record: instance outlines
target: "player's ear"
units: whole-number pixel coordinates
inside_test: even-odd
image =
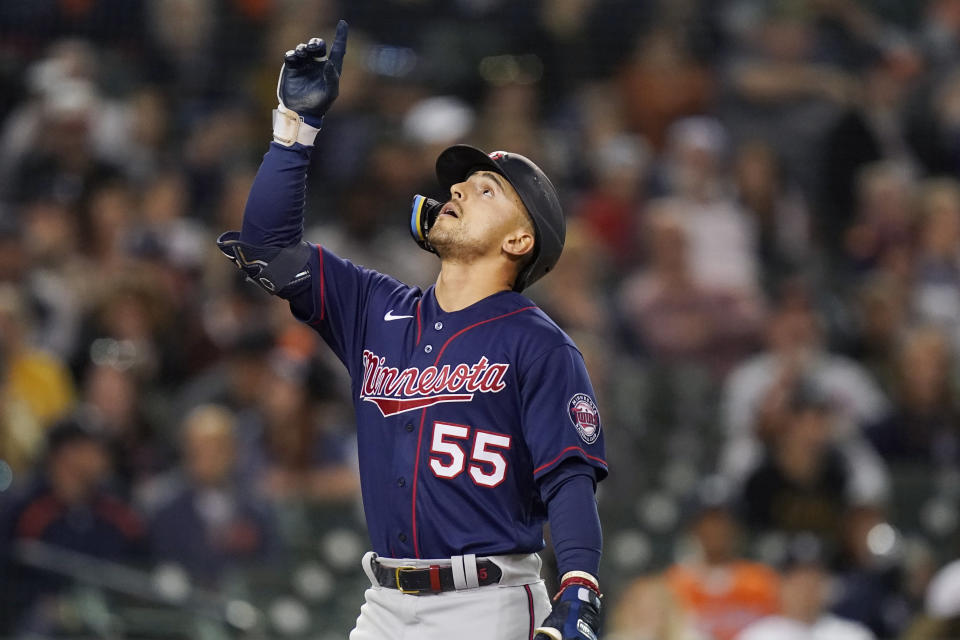
[[[501,247],[502,251],[513,258],[519,259],[530,254],[532,252],[534,244],[534,237],[530,229],[518,227],[504,237]]]

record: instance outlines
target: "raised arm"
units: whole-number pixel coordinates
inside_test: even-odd
[[[278,107],[274,112],[273,140],[257,174],[249,195],[240,231],[228,231],[218,238],[218,247],[254,282],[272,294],[288,298],[304,288],[311,277],[307,265],[312,249],[302,240],[306,174],[314,142],[324,115],[338,95],[340,74],[346,50],[348,24],[342,20],[338,23],[335,39],[328,58],[326,44],[321,38],[314,38],[286,52],[277,87]]]

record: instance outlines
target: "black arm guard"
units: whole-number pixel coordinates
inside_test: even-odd
[[[260,247],[239,241],[240,232],[236,231],[229,231],[222,234],[217,240],[218,249],[228,258],[252,281],[269,293],[281,297],[287,297],[297,291],[303,283],[308,282],[311,276],[307,266],[313,247],[304,241],[286,248]]]

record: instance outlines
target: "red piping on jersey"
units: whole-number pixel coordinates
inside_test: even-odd
[[[422,440],[422,434],[426,413],[426,408],[422,411],[420,424],[418,432],[418,437],[417,450],[415,462],[412,493],[412,530],[413,536],[414,558],[420,558],[416,520],[416,502],[417,484],[420,455]]]
[[[421,323],[420,304],[422,298],[417,302],[416,310],[417,328],[417,335],[416,344],[418,347],[421,337]]]
[[[418,435],[417,450],[414,471],[412,495],[412,525],[414,557],[419,559],[420,555],[418,543],[418,538],[416,514],[416,499],[418,474],[422,439],[422,433],[427,410],[425,408],[422,413]],[[475,323],[457,332],[446,341],[439,351],[434,364],[438,364],[446,347],[456,338],[466,332],[480,325],[510,316],[523,311],[536,308],[532,305],[520,309]],[[420,304],[418,300],[417,310],[418,330],[418,345],[420,336]]]
[[[480,325],[507,317],[523,311],[535,308],[536,307],[533,305],[521,308],[508,313],[481,321],[462,329],[450,337],[444,344],[439,351],[435,361],[434,366],[438,364],[444,351],[453,340],[462,334]]]
[[[319,320],[323,320],[325,312],[325,283],[323,263],[323,253],[322,248],[318,246],[319,259],[320,285],[320,313]]]
[[[571,446],[564,449],[551,461],[535,469],[533,473],[536,474],[558,462],[568,451],[574,450],[578,451],[589,459],[599,462],[605,466],[607,466],[606,461],[601,458],[588,454],[584,449],[578,446]]]
[[[535,623],[534,603],[531,590],[529,585],[523,585],[527,596],[528,601],[529,621],[530,619],[529,627],[528,640],[533,640],[536,621]]]

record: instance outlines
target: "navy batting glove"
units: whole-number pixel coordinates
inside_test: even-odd
[[[326,44],[323,39],[313,38],[307,43],[300,43],[296,48],[286,52],[277,90],[278,99],[281,105],[301,116],[306,123],[319,129],[322,118],[338,96],[340,76],[344,59],[348,34],[348,25],[345,20],[340,20],[337,26],[334,42],[328,57]]]
[[[557,598],[550,614],[536,630],[535,640],[597,640],[599,631],[601,602],[599,595],[594,589],[582,584],[571,584],[565,587],[561,585],[562,590]]]

